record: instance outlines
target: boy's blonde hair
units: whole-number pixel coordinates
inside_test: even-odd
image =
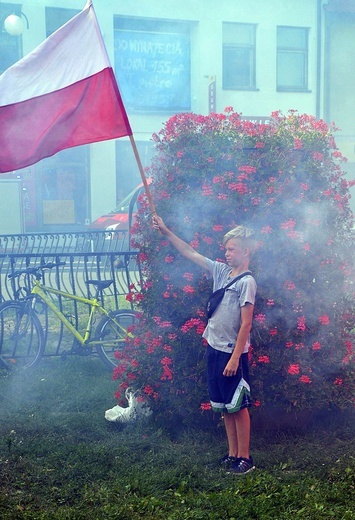
[[[227,232],[223,238],[223,245],[225,246],[228,240],[235,238],[240,240],[243,244],[249,251],[251,257],[254,254],[257,248],[257,242],[254,231],[250,228],[240,225]]]

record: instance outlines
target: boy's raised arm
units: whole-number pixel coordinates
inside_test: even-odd
[[[162,218],[157,215],[153,215],[153,227],[161,232],[171,243],[179,252],[184,257],[198,265],[204,269],[208,270],[207,262],[204,256],[199,253],[194,249],[187,243],[181,239],[170,230],[165,224]]]

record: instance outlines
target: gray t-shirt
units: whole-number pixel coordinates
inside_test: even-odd
[[[247,275],[238,280],[227,289],[223,298],[213,315],[209,320],[203,335],[211,347],[221,351],[231,353],[234,348],[236,339],[240,328],[241,320],[241,309],[247,302],[254,305],[257,286],[254,279],[251,275]],[[226,264],[206,258],[207,265],[213,276],[213,291],[226,286],[231,280],[230,276],[232,268]],[[250,337],[244,348],[243,353],[247,353],[250,345]]]

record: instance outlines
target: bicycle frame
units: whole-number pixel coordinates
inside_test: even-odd
[[[91,345],[102,344],[103,340],[97,341],[90,339],[94,314],[98,310],[100,313],[109,317],[109,313],[100,303],[97,298],[90,299],[69,293],[56,289],[42,285],[39,280],[35,280],[34,285],[31,291],[31,295],[34,295],[40,298],[53,312],[63,324],[79,342],[82,346],[89,344]],[[46,294],[52,294],[76,301],[84,304],[90,306],[90,311],[84,335],[81,334]],[[123,327],[112,318],[109,318],[114,321],[117,327],[124,331]],[[37,300],[33,297],[32,305],[33,309]]]

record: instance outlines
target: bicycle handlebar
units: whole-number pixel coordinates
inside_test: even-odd
[[[42,271],[45,269],[53,269],[51,268],[62,266],[66,264],[66,262],[60,262],[54,263],[50,262],[36,267],[30,267],[22,270],[14,271],[15,272],[9,274],[7,278],[15,278],[20,276],[24,274],[28,274],[35,275],[40,271]]]

